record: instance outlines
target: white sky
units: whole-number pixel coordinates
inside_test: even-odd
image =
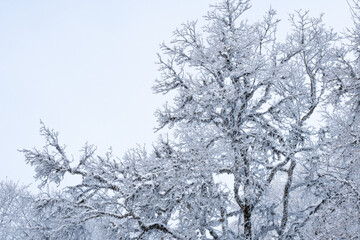
[[[75,0],[50,1],[46,0],[2,0],[0,4],[0,161],[0,181],[6,178],[28,184],[33,182],[34,169],[26,165],[22,154],[17,149],[37,147],[42,148],[44,141],[39,135],[40,119],[49,127],[60,132],[60,141],[67,146],[67,153],[77,156],[85,141],[98,146],[98,154],[102,154],[108,147],[112,146],[114,154],[121,157],[126,150],[139,144],[149,144],[158,138],[152,129],[157,125],[153,112],[166,101],[166,97],[152,94],[151,86],[159,75],[155,63],[160,42],[170,42],[173,30],[188,20],[201,19],[208,9],[208,5],[218,1],[171,0],[138,0],[134,1],[116,0]],[[285,36],[288,28],[288,15],[294,9],[309,9],[312,15],[316,16],[325,12],[324,21],[338,32],[352,25],[351,18],[346,0],[252,0],[252,9],[245,15],[252,20],[260,19],[265,11],[271,6],[278,12],[278,18],[282,19],[279,29],[281,36]]]

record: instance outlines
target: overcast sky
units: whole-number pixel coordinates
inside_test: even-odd
[[[76,158],[84,143],[88,142],[98,146],[98,155],[102,153],[111,146],[115,155],[121,157],[126,150],[139,144],[149,144],[158,138],[153,129],[157,125],[153,112],[166,101],[166,97],[153,94],[151,88],[155,79],[159,76],[155,62],[160,42],[170,42],[173,30],[188,20],[201,20],[208,9],[208,5],[217,1],[197,0],[136,0],[130,1],[71,0],[54,1],[44,0],[1,0],[0,5],[0,173],[0,181],[6,178],[26,184],[33,182],[34,169],[25,164],[23,155],[17,149],[37,147],[41,148],[44,142],[39,133],[40,119],[49,127],[59,131],[61,142],[67,145],[67,152]],[[338,32],[352,26],[350,13],[346,0],[252,0],[252,9],[245,15],[253,21],[259,19],[271,5],[278,13],[278,17],[282,20],[279,31],[281,36],[285,36],[289,25],[287,21],[288,15],[294,9],[309,9],[314,17],[325,12],[324,21]]]

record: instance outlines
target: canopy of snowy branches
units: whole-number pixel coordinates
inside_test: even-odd
[[[26,162],[35,168],[36,177],[41,183],[42,193],[34,196],[21,187],[4,181],[0,186],[0,239],[147,239],[360,239],[360,1],[350,2],[354,23],[345,34],[336,33],[323,24],[321,16],[312,16],[308,11],[295,11],[290,18],[292,28],[284,42],[277,41],[278,21],[275,10],[271,9],[259,21],[251,23],[242,16],[251,6],[248,0],[225,0],[210,8],[205,18],[207,24],[200,26],[195,22],[187,22],[174,31],[174,37],[170,43],[161,45],[158,61],[161,78],[155,81],[154,93],[173,94],[173,101],[157,110],[158,124],[157,129],[167,129],[172,137],[161,137],[150,152],[140,148],[132,149],[121,159],[113,157],[111,151],[99,156],[92,145],[84,145],[80,159],[73,160],[59,139],[59,134],[42,124],[40,131],[46,141],[43,149],[23,150]],[[44,190],[50,182],[59,184],[67,174],[79,176],[80,182],[54,194]]]

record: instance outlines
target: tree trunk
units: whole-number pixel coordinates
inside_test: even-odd
[[[252,229],[251,218],[251,214],[252,210],[249,204],[247,202],[244,207],[243,215],[244,217],[244,231],[245,239],[247,240],[251,240],[252,238]]]
[[[242,150],[241,154],[244,166],[243,167],[245,177],[244,190],[245,197],[244,202],[243,214],[244,218],[244,231],[245,239],[247,240],[251,240],[252,238],[252,228],[251,219],[252,209],[249,197],[252,194],[249,194],[252,189],[251,190],[250,175],[250,165],[249,161],[247,157],[247,152]]]

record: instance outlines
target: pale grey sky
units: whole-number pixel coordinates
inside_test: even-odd
[[[166,101],[165,97],[152,94],[151,87],[157,77],[156,54],[159,50],[159,43],[171,41],[172,31],[182,23],[188,20],[201,19],[208,9],[208,5],[218,1],[171,0],[138,0],[134,1],[116,0],[98,1],[92,0],[67,0],[59,1],[37,0],[2,0],[0,4],[0,120],[0,180],[7,178],[27,184],[33,182],[34,169],[25,164],[23,155],[17,149],[43,146],[43,139],[39,136],[40,118],[49,127],[60,131],[60,141],[67,146],[67,152],[76,157],[84,143],[88,142],[98,146],[98,153],[102,154],[111,145],[115,155],[121,157],[126,150],[139,144],[149,144],[158,138],[152,129],[157,125],[153,112]],[[338,32],[352,25],[350,13],[345,0],[252,0],[253,8],[245,15],[253,21],[259,19],[271,5],[278,13],[278,17],[282,20],[279,31],[284,37],[289,26],[287,20],[293,9],[309,9],[314,17],[325,12],[324,21]]]

